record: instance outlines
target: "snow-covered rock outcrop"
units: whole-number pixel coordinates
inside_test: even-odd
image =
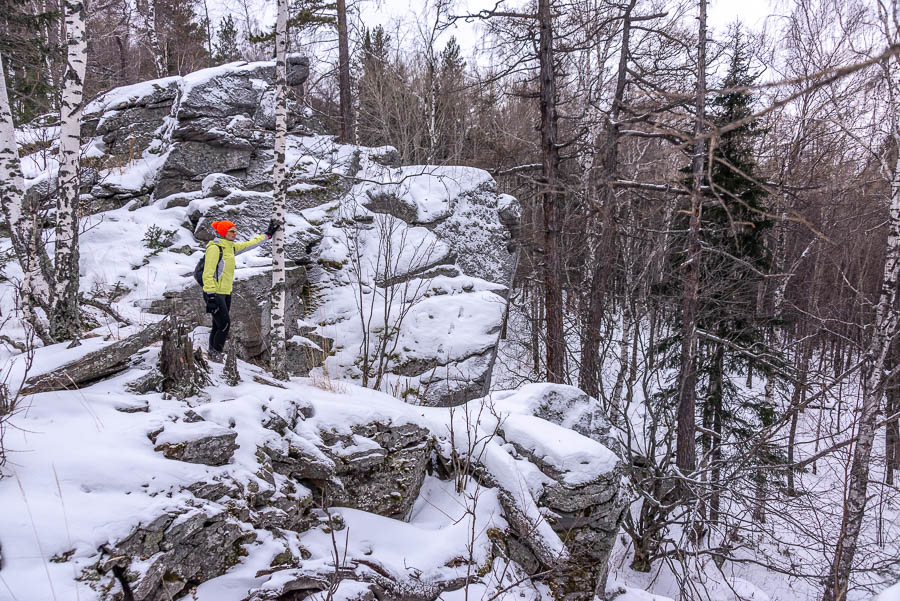
[[[234,220],[243,238],[263,230],[271,212],[273,63],[235,64],[113,90],[91,102],[85,110],[83,204],[91,208],[80,236],[82,293],[112,307],[130,326],[95,312],[96,325],[74,349],[61,344],[37,349],[28,379],[31,392],[9,423],[4,441],[10,459],[0,479],[1,598],[9,591],[17,600],[78,599],[85,601],[253,601],[313,598],[430,601],[439,598],[590,599],[605,581],[607,561],[624,508],[620,466],[597,401],[568,386],[533,385],[514,392],[489,392],[490,378],[515,264],[518,202],[498,191],[487,173],[467,167],[398,166],[395,149],[342,145],[318,132],[312,115],[295,105],[288,144],[289,196],[286,235],[289,264],[287,319],[292,374],[301,377],[282,384],[267,376],[270,258],[265,245],[239,258],[232,309],[240,382],[230,387],[219,365],[181,400],[159,392],[159,345],[162,314],[179,314],[186,325],[207,320],[192,272],[213,219]],[[54,188],[53,127],[47,128],[45,147],[22,160],[30,194],[46,195]],[[14,315],[16,264],[6,263],[0,287],[0,315]],[[28,357],[0,347],[14,395]],[[12,316],[4,324],[4,336],[24,341],[26,335]],[[304,61],[293,56],[291,81],[298,86],[306,76]],[[101,370],[93,360],[115,343],[118,355]],[[83,367],[78,390],[69,390],[71,361]],[[194,346],[202,346],[206,328],[192,331]]]
[[[624,506],[619,458],[602,443],[609,428],[595,401],[572,387],[534,384],[513,392],[499,392],[450,409],[415,406],[373,390],[312,379],[275,383],[260,368],[240,361],[241,384],[225,386],[220,366],[214,366],[202,395],[181,401],[156,393],[136,395],[128,387],[155,366],[159,349],[151,346],[130,370],[76,392],[46,392],[30,397],[30,409],[18,415],[4,442],[16,458],[0,484],[0,542],[4,546],[3,583],[19,601],[48,599],[165,601],[171,599],[218,601],[293,599],[339,586],[342,598],[433,599],[449,590],[512,599],[590,599],[605,579],[607,562]],[[92,337],[79,350],[51,347],[37,351],[35,370],[42,371],[111,343]]]
[[[400,395],[412,402],[440,405],[458,404],[486,394],[516,260],[515,237],[520,207],[514,198],[498,193],[491,177],[482,170],[467,167],[399,166],[395,149],[343,145],[320,133],[310,110],[293,99],[287,148],[289,193],[285,246],[290,274],[287,324],[292,374],[305,375],[324,362],[327,374]],[[82,289],[112,296],[119,311],[175,312],[203,323],[206,318],[198,289],[189,276],[202,245],[212,238],[211,221],[224,218],[236,222],[242,238],[264,231],[272,210],[274,62],[237,63],[110,90],[86,105],[82,132],[84,144],[83,204],[94,208],[82,240]],[[239,260],[233,322],[242,358],[264,364],[268,357],[268,244]],[[110,255],[109,222],[131,234],[125,244],[141,252],[140,239],[155,226],[162,229],[164,247],[130,264],[128,255],[102,265],[103,282],[91,282],[93,257]],[[45,194],[56,173],[51,147],[23,158],[29,191]],[[291,82],[301,85],[309,72],[304,57],[293,56]]]

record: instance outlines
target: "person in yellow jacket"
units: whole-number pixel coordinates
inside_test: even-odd
[[[230,312],[235,264],[235,256],[251,249],[268,239],[277,231],[278,225],[270,221],[267,231],[245,242],[235,242],[237,231],[235,224],[230,221],[214,221],[211,225],[216,234],[215,239],[209,242],[206,246],[203,274],[203,291],[207,314],[211,312],[213,325],[209,337],[209,357],[211,361],[221,362],[225,344],[230,328]]]

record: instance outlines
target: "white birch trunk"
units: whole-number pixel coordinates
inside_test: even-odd
[[[275,377],[284,380],[288,379],[286,363],[285,294],[285,278],[284,237],[286,186],[286,160],[285,156],[287,124],[287,92],[286,67],[288,6],[286,0],[277,0],[276,49],[276,63],[275,138],[274,142],[275,162],[273,169],[274,187],[273,220],[279,227],[273,238],[273,273],[271,307],[271,334],[270,357],[272,372]]]
[[[50,293],[50,284],[41,269],[40,255],[43,249],[39,244],[40,232],[36,222],[37,212],[27,205],[22,174],[15,137],[15,132],[6,85],[2,57],[0,57],[0,206],[9,228],[14,250],[24,273],[21,289],[21,305],[26,318],[40,333],[44,328],[39,324],[35,310],[35,306],[49,307]]]
[[[157,30],[155,10],[155,0],[145,0],[145,7],[144,16],[146,32],[157,78],[165,77],[168,73],[165,58],[160,44]]]
[[[65,0],[67,39],[67,66],[63,81],[63,92],[61,98],[60,130],[55,253],[55,284],[50,318],[51,336],[58,340],[77,338],[80,328],[78,303],[79,273],[78,231],[79,223],[78,199],[79,195],[79,171],[81,144],[80,138],[83,86],[86,64],[86,48],[84,2],[80,0]]]
[[[846,597],[851,572],[866,508],[870,461],[876,430],[877,417],[886,384],[885,373],[886,362],[892,341],[897,334],[898,324],[898,314],[896,306],[896,290],[900,276],[900,158],[897,159],[892,176],[889,226],[882,285],[873,326],[872,340],[865,355],[869,366],[863,387],[862,411],[859,418],[857,437],[843,511],[841,531],[823,597],[823,601],[843,601]]]

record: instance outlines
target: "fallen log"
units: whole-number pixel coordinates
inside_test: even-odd
[[[151,325],[136,333],[120,341],[85,355],[50,372],[29,378],[19,393],[26,395],[55,391],[78,389],[126,370],[132,364],[133,356],[140,350],[162,339],[164,333],[176,327],[174,319],[170,317]]]

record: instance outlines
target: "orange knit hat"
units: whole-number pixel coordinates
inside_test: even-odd
[[[210,225],[220,236],[224,238],[228,231],[232,228],[236,227],[234,223],[230,221],[225,220],[221,221],[215,221]]]

